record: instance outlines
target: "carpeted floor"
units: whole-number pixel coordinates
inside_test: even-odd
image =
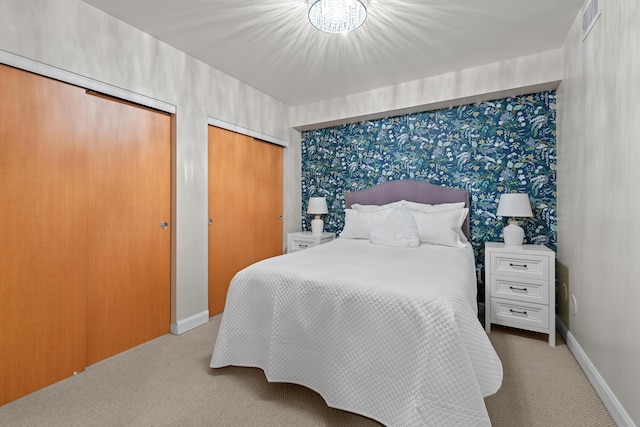
[[[205,325],[179,336],[167,335],[87,368],[84,372],[0,407],[0,425],[5,427],[22,426],[72,427],[77,426],[213,426],[217,427],[238,426],[258,427],[287,426],[303,427],[312,426],[381,426],[377,422],[354,414],[327,407],[321,397],[311,390],[292,384],[269,384],[260,369],[234,367],[212,370],[208,367],[220,317],[218,316]],[[501,391],[485,400],[493,425],[513,427],[526,426],[590,426],[607,427],[615,424],[564,343],[559,338],[557,348],[549,348],[544,336],[494,326],[490,337],[503,363],[504,379]]]
[[[565,343],[558,336],[555,348],[548,347],[548,335],[527,332],[493,325],[490,338],[502,362],[504,375],[502,386],[498,393],[485,399],[486,406],[494,426],[585,427],[604,427],[616,425]]]

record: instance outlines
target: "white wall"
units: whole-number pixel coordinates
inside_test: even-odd
[[[207,118],[211,117],[286,141],[290,138],[289,110],[286,106],[131,27],[82,2],[75,0],[0,0],[0,50],[14,54],[172,104],[176,106],[175,187],[174,225],[176,234],[172,272],[172,330],[180,332],[207,320]],[[285,206],[285,229],[297,227],[300,221],[292,225],[288,212],[298,213],[299,207]],[[285,175],[285,192],[293,179]],[[299,177],[294,186],[299,188]]]
[[[577,18],[565,42],[563,80],[558,91],[558,261],[566,268],[565,279],[577,302],[577,312],[568,318],[570,332],[612,393],[628,414],[633,423],[640,425],[640,251],[635,246],[640,240],[640,226],[637,218],[640,204],[640,54],[640,3],[636,0],[600,1],[602,15],[584,43],[581,42],[581,16]],[[623,414],[616,420],[622,425],[632,422]]]
[[[562,64],[562,51],[559,49],[475,67],[348,96],[305,105],[292,110],[291,124],[296,128],[303,130],[333,126],[357,121],[425,111],[505,97],[556,89],[561,80]]]

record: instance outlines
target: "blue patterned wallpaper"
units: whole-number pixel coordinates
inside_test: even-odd
[[[529,194],[534,215],[523,223],[526,242],[546,245],[556,250],[556,94],[552,91],[437,110],[310,131],[302,132],[302,230],[310,229],[310,217],[305,214],[308,197],[326,196],[329,212],[325,219],[325,231],[342,231],[344,216],[344,192],[364,189],[385,181],[410,179],[469,190],[471,197],[471,235],[478,265],[483,265],[483,245],[485,241],[502,241],[501,233],[507,218],[496,218],[497,202],[501,193],[524,192]]]

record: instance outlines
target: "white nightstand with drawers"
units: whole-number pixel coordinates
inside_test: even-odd
[[[549,346],[555,346],[555,252],[545,246],[539,245],[506,246],[500,242],[485,242],[485,329],[488,334],[492,324],[496,324],[549,334]]]
[[[301,232],[294,232],[288,233],[287,253],[291,253],[297,251],[305,249],[331,241],[335,239],[336,235],[335,233],[323,232],[322,235],[314,235],[309,231],[303,231]]]

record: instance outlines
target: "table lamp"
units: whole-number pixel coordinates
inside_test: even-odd
[[[324,223],[320,216],[323,214],[327,214],[328,210],[326,201],[326,197],[311,197],[309,200],[307,213],[316,216],[311,222],[312,235],[322,235]]]
[[[524,238],[524,231],[515,219],[515,217],[532,217],[533,215],[528,195],[524,193],[510,193],[500,195],[497,213],[497,216],[504,217],[511,217],[509,224],[503,229],[504,241],[506,246],[522,246]]]

